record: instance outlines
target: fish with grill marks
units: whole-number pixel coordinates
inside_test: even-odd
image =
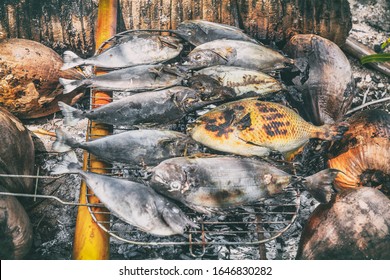
[[[284,90],[284,87],[281,82],[270,76],[262,72],[246,68],[233,66],[218,65],[205,68],[195,72],[194,75],[206,75],[217,80],[221,85],[232,88],[238,97],[242,98],[254,96],[267,96],[273,93]]]
[[[254,203],[282,192],[291,184],[297,181],[302,182],[304,186],[319,202],[324,203],[329,202],[334,192],[331,184],[339,171],[332,169],[326,169],[306,178],[293,176],[266,162],[250,158],[240,158],[229,156],[207,157],[182,157],[165,160],[151,170],[152,174],[150,185],[158,192],[166,196],[181,202],[198,212],[209,214],[219,210],[242,205]]]
[[[124,68],[144,64],[154,64],[164,62],[174,58],[179,55],[183,48],[183,46],[179,38],[171,36],[164,36],[143,32],[137,32],[120,36],[114,44],[99,54],[85,59],[82,58],[70,51],[65,51],[63,57],[64,63],[61,70],[65,70],[77,66],[90,65],[107,69]]]
[[[294,60],[288,58],[273,49],[255,43],[244,41],[222,39],[205,43],[198,46],[189,53],[184,62],[182,68],[187,69],[198,69],[218,65],[237,66],[262,71],[270,71],[282,69],[291,66],[294,62]]]
[[[87,111],[80,110],[72,107],[64,103],[60,102],[58,104],[61,109],[64,116],[64,125],[75,125],[80,119],[87,118],[96,122],[129,127],[145,124],[151,125],[166,124],[177,121],[183,117],[188,113],[218,101],[222,101],[232,96],[230,91],[226,96],[224,91],[218,91],[211,93],[206,96],[202,93],[190,88],[181,86],[176,86],[165,90],[157,91],[144,92],[136,94],[120,99],[98,108]]]
[[[197,119],[188,129],[188,133],[192,136],[193,139],[210,148],[220,151],[232,153],[245,156],[266,156],[272,151],[277,151],[281,153],[286,157],[293,152],[307,143],[312,138],[316,138],[324,140],[336,140],[341,138],[343,134],[348,128],[347,123],[331,124],[316,126],[307,122],[291,109],[283,105],[272,102],[261,101],[256,98],[248,98],[223,104],[211,110]]]
[[[118,91],[139,92],[153,90],[159,90],[171,87],[176,85],[180,85],[185,75],[179,69],[166,65],[158,64],[156,65],[142,65],[111,71],[105,74],[90,77],[79,80],[75,80],[60,78],[59,81],[64,88],[63,94],[71,92],[81,87],[88,87],[101,90],[111,91],[115,90]]]
[[[183,234],[187,226],[197,227],[182,211],[181,209],[172,202],[157,193],[151,188],[145,185],[127,180],[98,174],[91,172],[83,171],[79,165],[75,163],[73,158],[69,159],[67,158],[62,162],[53,168],[51,174],[55,175],[71,173],[79,174],[94,193],[99,199],[111,212],[114,215],[125,222],[130,224],[145,232],[159,236],[167,236],[179,234]]]
[[[180,23],[177,27],[173,32],[189,42],[194,45],[197,46],[210,41],[221,39],[227,39],[247,41],[257,43],[257,41],[246,34],[240,29],[234,26],[202,20],[186,20]]]
[[[112,135],[103,137],[86,142],[79,142],[63,130],[58,128],[56,131],[56,140],[53,144],[53,150],[60,152],[65,152],[71,149],[81,148],[96,156],[100,159],[110,162],[126,163],[132,168],[139,168],[147,166],[154,166],[166,159],[176,157],[194,154],[203,152],[201,146],[187,135],[179,132],[167,130],[142,129],[138,130],[132,130]]]

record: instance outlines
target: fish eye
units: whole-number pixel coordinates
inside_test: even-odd
[[[170,183],[170,191],[179,191],[181,188],[181,183],[177,181],[174,181]]]
[[[187,35],[190,36],[192,36],[192,32],[190,31],[188,31]]]
[[[199,54],[198,53],[195,57],[196,61],[197,60],[201,59],[202,56]]]

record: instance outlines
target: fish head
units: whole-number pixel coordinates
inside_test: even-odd
[[[284,174],[277,174],[267,173],[263,175],[263,183],[266,188],[269,195],[272,196],[272,195],[280,193],[290,184],[291,180],[291,176],[287,174],[283,175]]]
[[[171,197],[179,197],[190,187],[187,181],[187,177],[180,165],[173,163],[167,160],[157,165],[153,170],[152,180],[153,184],[158,186],[158,191],[166,194]]]
[[[175,33],[185,40],[189,42],[193,45],[197,46],[207,41],[203,38],[206,34],[202,30],[199,25],[197,25],[195,21],[187,20],[189,21],[184,21],[178,25],[177,30],[176,28]]]
[[[228,61],[226,57],[223,56],[214,50],[208,49],[194,49],[193,51],[189,53],[187,57],[185,59],[186,61],[182,64],[188,68],[186,69],[198,69],[215,65],[218,65],[223,64],[221,65],[227,64]]]
[[[195,90],[199,93],[202,100],[205,101],[218,101],[227,100],[232,98],[236,96],[235,92],[232,88],[228,87],[221,86],[219,81],[207,75],[200,74],[202,75],[197,75],[192,77],[187,80],[187,85]]]

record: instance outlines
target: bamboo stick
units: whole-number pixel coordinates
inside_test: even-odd
[[[95,222],[91,216],[87,207],[79,207],[78,211],[73,249],[73,259],[86,259],[90,260],[109,259],[109,234],[102,229]],[[105,40],[116,34],[117,18],[118,0],[99,0],[97,24],[95,39],[97,49]],[[108,92],[92,91],[92,107],[96,108],[109,102],[111,96]],[[90,134],[97,138],[110,134],[110,128],[102,124],[92,122],[88,124],[91,128]],[[103,169],[108,167],[106,163],[97,160],[90,155],[90,170],[97,173],[101,173]],[[92,193],[86,186],[84,180],[81,185],[80,198],[80,203],[85,204],[87,195]],[[105,214],[94,214],[99,221],[105,221],[109,222],[109,215]],[[94,196],[89,196],[89,203],[96,204],[100,201]],[[88,161],[88,154],[84,152],[84,171],[87,167]],[[103,71],[96,71],[96,75],[103,74]],[[90,135],[87,132],[87,141]]]

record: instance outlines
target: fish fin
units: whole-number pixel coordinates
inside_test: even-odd
[[[80,143],[69,135],[66,132],[59,128],[57,128],[55,132],[56,134],[56,141],[52,144],[52,149],[57,152],[66,152],[72,150],[70,149],[78,148]]]
[[[304,178],[303,183],[305,187],[315,199],[321,203],[328,203],[331,199],[335,191],[332,185],[335,178],[340,171],[336,169],[326,169]]]
[[[74,80],[62,78],[59,78],[59,81],[64,88],[63,93],[64,94],[70,93],[71,92],[84,85],[86,85],[90,83],[88,79],[80,80]]]
[[[61,109],[62,113],[64,116],[64,124],[66,125],[73,126],[77,124],[81,119],[86,118],[83,116],[84,112],[84,111],[74,108],[68,105],[63,102],[59,101],[58,104],[59,108]]]
[[[50,172],[51,175],[59,175],[64,174],[79,173],[81,170],[81,166],[78,161],[76,154],[72,151],[63,155],[63,160],[53,167]]]
[[[63,60],[64,62],[60,70],[66,70],[74,67],[83,65],[85,61],[84,60],[84,59],[78,56],[78,55],[71,51],[68,50],[64,52],[63,56]]]
[[[349,128],[349,124],[345,122],[339,122],[341,123],[331,124],[326,124],[320,127],[319,131],[316,131],[314,138],[318,138],[324,140],[333,141],[342,139],[344,134]]]

